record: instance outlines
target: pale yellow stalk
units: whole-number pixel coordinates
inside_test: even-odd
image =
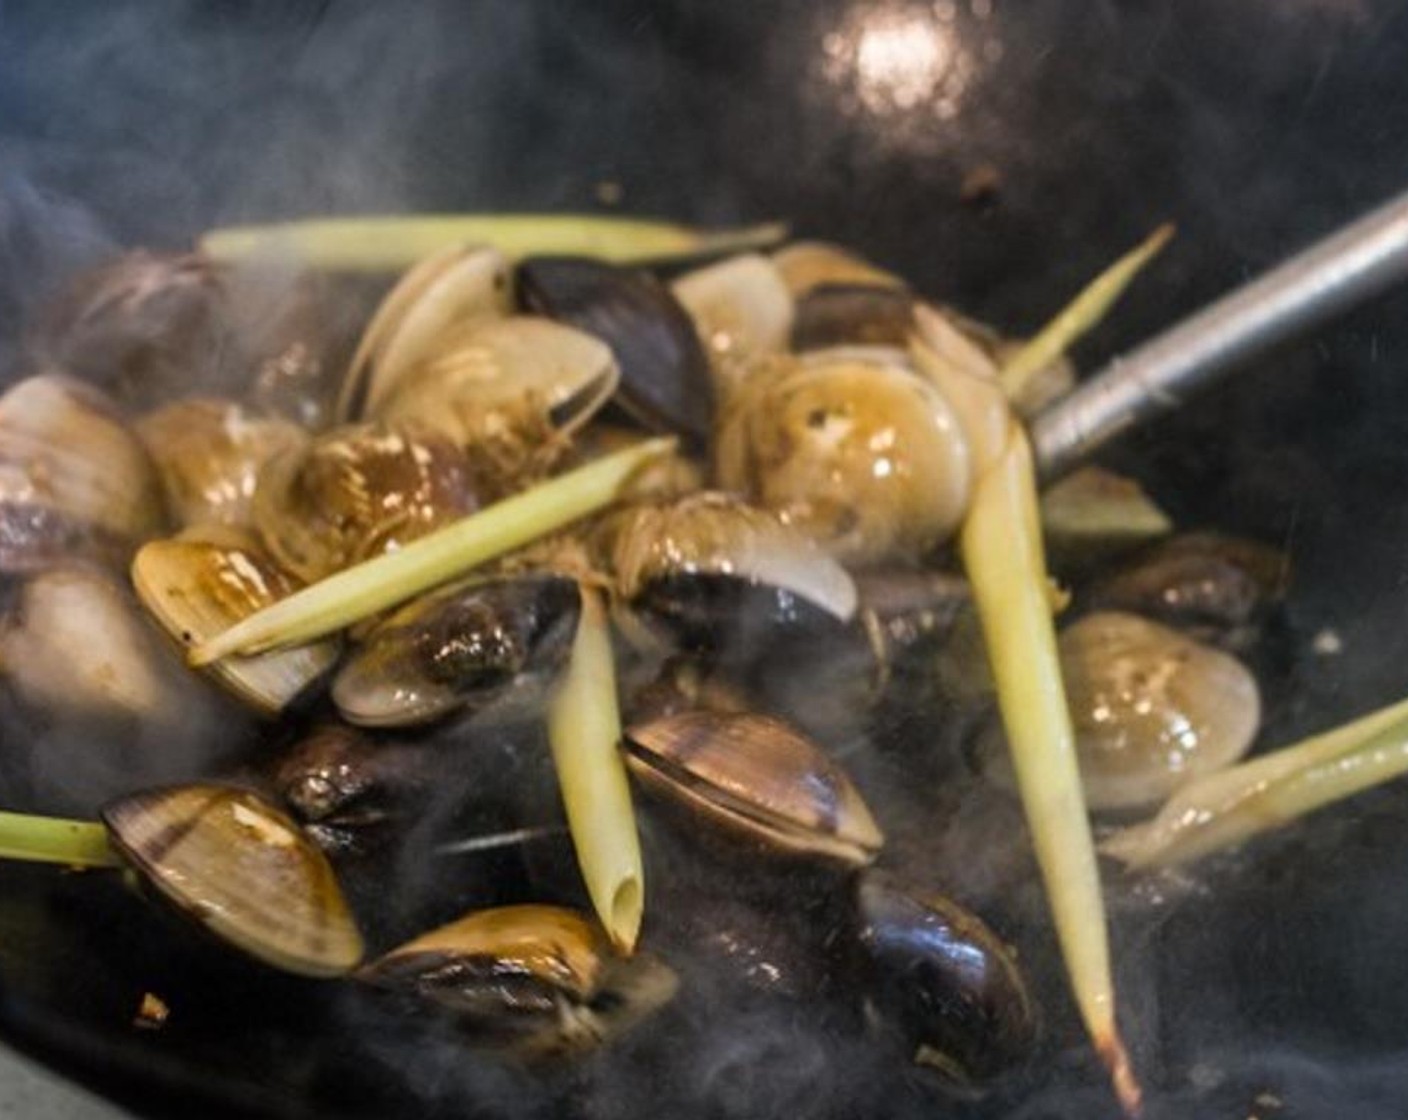
[[[117,867],[122,863],[108,844],[106,828],[100,823],[0,811],[0,858],[59,864],[71,867]]]
[[[594,215],[550,214],[428,214],[319,218],[273,224],[237,226],[209,231],[200,240],[200,250],[217,261],[236,262],[261,259],[292,260],[316,269],[334,271],[399,272],[448,245],[492,244],[510,257],[546,254],[587,256],[622,263],[696,253],[741,251],[775,245],[787,236],[786,225],[775,223],[721,230],[702,230],[670,222]]]
[[[580,618],[566,674],[552,696],[548,710],[549,739],[567,819],[582,875],[595,911],[614,945],[625,954],[634,950],[644,909],[644,879],[641,853],[625,765],[620,750],[622,735],[608,615],[600,591],[582,584]]]
[[[1097,1050],[1109,1070],[1117,1096],[1128,1115],[1138,1112],[1141,1094],[1117,1027],[1101,886],[1075,752],[1074,736],[1061,677],[1039,527],[1034,467],[1025,434],[1013,423],[1000,456],[979,478],[961,536],[962,557],[973,591],[1018,785],[1067,971],[1081,1016]]]
[[[1004,388],[1009,398],[1017,396],[1031,377],[1061,356],[1077,338],[1097,324],[1145,265],[1159,252],[1173,235],[1173,225],[1165,224],[1160,226],[1138,246],[1117,260],[1086,286],[1056,317],[1051,320],[1012,357],[1004,363],[1001,373]]]
[[[506,499],[400,548],[329,576],[252,615],[188,651],[188,662],[197,667],[232,654],[253,654],[277,647],[303,643],[337,630],[462,575],[481,564],[512,551],[613,503],[623,487],[639,469],[675,448],[674,439],[654,439],[607,456]]]
[[[1326,805],[1408,772],[1408,699],[1297,743],[1192,781],[1177,791],[1152,820],[1117,832],[1102,843],[1101,850],[1125,862],[1132,869],[1165,867],[1191,861],[1234,845]]]

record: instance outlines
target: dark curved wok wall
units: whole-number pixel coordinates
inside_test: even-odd
[[[11,363],[22,314],[66,273],[113,244],[179,245],[212,223],[340,211],[531,209],[631,211],[714,225],[786,217],[797,232],[851,243],[967,312],[1018,331],[1034,328],[1082,281],[1162,220],[1178,223],[1177,242],[1077,356],[1087,369],[1408,184],[1408,4],[1391,0],[937,0],[550,2],[22,3],[0,1],[0,357]],[[1166,920],[1131,922],[1116,939],[1140,970],[1126,990],[1142,1004],[1139,1044],[1152,1084],[1152,1115],[1273,1116],[1272,1091],[1295,1117],[1401,1115],[1408,1103],[1408,956],[1403,953],[1408,792],[1396,788],[1362,799],[1294,839],[1272,842],[1234,889],[1185,900]],[[1266,360],[1200,407],[1114,449],[1110,462],[1137,469],[1180,520],[1244,527],[1290,547],[1298,559],[1297,633],[1334,628],[1344,652],[1298,659],[1296,688],[1278,719],[1282,732],[1322,725],[1408,691],[1408,626],[1408,292],[1398,292]],[[143,1108],[141,1076],[51,1032],[35,1045],[64,1068],[111,1080]],[[1107,1115],[1098,1087],[1064,1085],[1020,1115]]]

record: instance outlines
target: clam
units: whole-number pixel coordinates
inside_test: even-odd
[[[1086,569],[1167,535],[1173,528],[1171,520],[1135,480],[1100,467],[1090,466],[1077,470],[1050,487],[1041,495],[1040,514],[1045,543],[1054,567],[1063,572]]]
[[[802,351],[849,345],[905,347],[914,327],[914,297],[905,289],[872,285],[827,283],[814,287],[797,300],[795,321],[791,333],[791,347],[797,351]]]
[[[362,852],[384,831],[428,802],[440,779],[438,759],[428,745],[373,741],[366,733],[340,723],[322,723],[288,747],[272,770],[271,785],[282,801],[289,805],[311,839],[327,852]]]
[[[68,564],[46,569],[24,581],[0,630],[0,661],[9,684],[31,708],[63,717],[75,715],[103,721],[128,720],[166,729],[177,726],[188,713],[193,681],[145,624],[127,589],[106,573],[94,568]]]
[[[899,277],[876,266],[848,250],[830,243],[818,241],[797,241],[773,252],[772,259],[793,297],[800,300],[815,288],[825,285],[860,286],[904,291],[907,286]]]
[[[1283,594],[1290,567],[1285,556],[1270,546],[1209,533],[1190,533],[1167,539],[1095,580],[1078,595],[1078,602],[1087,608],[1124,611],[1146,616],[1201,640],[1232,650],[1242,650],[1254,644],[1260,626],[1272,605]]]
[[[107,805],[101,814],[113,845],[158,894],[220,939],[277,968],[307,976],[330,977],[348,973],[361,962],[363,942],[326,857],[287,816],[252,791],[213,785],[185,785],[159,788],[130,795]]]
[[[446,346],[407,371],[395,387],[375,407],[373,414],[387,423],[416,425],[440,432],[466,451],[481,477],[503,494],[520,488],[549,468],[566,447],[563,438],[579,430],[611,397],[621,376],[609,346],[590,335],[541,317],[515,316],[472,324],[450,339]]]
[[[632,772],[651,790],[760,850],[827,861],[855,867],[873,862],[884,839],[861,795],[844,771],[815,743],[781,720],[755,713],[691,711],[632,726],[626,733],[627,758]]]
[[[1012,951],[981,920],[956,903],[936,893],[910,891],[883,874],[866,873],[857,890],[858,943],[862,953],[861,983],[868,1020],[886,1034],[898,1040],[916,1063],[930,1067],[955,1086],[975,1087],[1017,1066],[1033,1054],[1037,1034],[1035,1010]]]
[[[767,257],[752,252],[710,264],[679,277],[671,285],[673,293],[690,316],[717,373],[727,385],[734,380],[734,372],[761,355],[785,350],[794,318],[794,300],[777,266]]]
[[[144,448],[117,416],[111,402],[95,389],[63,377],[44,375],[21,381],[0,397],[0,571],[28,571],[75,554],[122,563],[137,543],[161,529],[163,514],[159,482]]]
[[[627,959],[615,955],[602,932],[575,911],[547,905],[518,905],[476,912],[410,941],[363,968],[358,977],[377,987],[431,1001],[486,1041],[529,1055],[587,1050],[629,1028],[669,1001],[679,985],[673,971],[646,953]]]
[[[397,548],[473,511],[480,504],[463,457],[450,441],[436,432],[387,424],[368,424],[335,429],[302,446],[273,457],[261,473],[252,506],[252,518],[261,540],[276,564],[306,582],[313,582],[351,564]]]
[[[774,362],[749,380],[723,412],[714,455],[719,484],[778,514],[781,519],[815,538],[844,564],[861,566],[921,559],[953,533],[966,510],[972,479],[971,453],[955,412],[935,386],[918,376],[902,358],[886,349],[836,348]]]
[[[426,723],[467,707],[481,707],[516,687],[536,694],[564,661],[576,626],[579,598],[575,581],[561,576],[542,574],[477,581],[421,598],[396,611],[367,634],[335,679],[331,694],[343,717],[356,725],[401,726]]]
[[[668,287],[650,273],[586,258],[531,258],[521,263],[518,270],[519,295],[528,309],[590,333],[608,344],[621,370],[616,400],[638,421],[651,429],[682,435],[692,447],[702,447],[709,438],[714,418],[714,388],[707,358],[690,318]]]
[[[364,333],[343,386],[338,411],[342,420],[375,414],[409,371],[449,350],[452,336],[479,319],[500,317],[508,313],[511,303],[510,265],[504,256],[493,248],[481,246],[454,246],[432,255],[408,271],[384,299]]]
[[[169,511],[182,528],[209,522],[241,526],[249,523],[250,509],[261,466],[276,455],[300,449],[309,439],[302,428],[285,419],[258,415],[236,401],[211,398],[190,398],[170,403],[142,417],[136,428],[160,475]]]
[[[1158,624],[1129,614],[1103,611],[1088,615],[1065,629],[1059,637],[1060,654],[1087,801],[1095,809],[1133,808],[1160,802],[1184,782],[1233,763],[1249,749],[1260,724],[1260,696],[1254,676],[1235,658]]]
[[[124,404],[140,408],[150,407],[199,385],[208,390],[234,371],[225,362],[225,291],[217,268],[197,254],[164,255],[134,250],[79,275],[47,305],[34,330],[29,345],[36,365],[67,374],[105,391]]]
[[[600,532],[619,594],[631,603],[668,622],[687,645],[742,648],[750,637],[768,637],[851,619],[856,607],[855,585],[848,572],[812,541],[771,514],[723,494],[705,491],[674,502],[631,507],[608,521]]]
[[[215,528],[193,531],[176,538],[149,542],[136,554],[131,569],[132,582],[142,602],[166,632],[183,648],[194,646],[299,589],[303,583],[277,567],[251,535],[235,529]],[[334,638],[248,657],[219,659],[206,669],[218,683],[265,715],[276,715],[324,674],[337,659],[339,644]]]

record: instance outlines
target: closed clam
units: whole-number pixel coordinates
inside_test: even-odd
[[[149,725],[169,730],[190,717],[198,686],[149,628],[128,588],[100,569],[70,563],[51,567],[28,578],[18,590],[0,629],[0,659],[6,680],[31,709],[46,713],[50,720],[75,716],[99,720],[111,736],[115,721],[131,721],[134,726]]]
[[[914,327],[914,297],[907,290],[883,286],[852,284],[823,284],[813,288],[797,300],[796,315],[791,334],[791,346],[796,352],[845,345],[905,346]]]
[[[815,743],[781,720],[761,714],[692,710],[630,727],[626,733],[627,757],[631,770],[648,788],[759,849],[860,867],[874,860],[884,839],[861,795],[844,771]]]
[[[526,259],[518,269],[519,294],[527,309],[570,325],[601,339],[610,347],[622,372],[615,399],[640,423],[655,430],[678,434],[696,449],[707,442],[714,422],[714,387],[706,355],[689,316],[669,288],[649,272],[585,258],[546,257]]]
[[[905,1047],[914,1062],[931,1068],[957,1087],[974,1088],[1029,1059],[1035,1048],[1037,1029],[1035,1011],[1013,952],[986,924],[955,902],[936,893],[913,891],[884,875],[871,872],[861,877],[856,900],[863,998],[870,1023]]]
[[[603,525],[606,560],[623,598],[669,623],[687,645],[738,648],[748,643],[742,630],[767,638],[767,631],[791,630],[850,620],[856,609],[856,586],[847,571],[809,538],[771,514],[725,494],[705,491],[671,502],[639,505],[623,511]]]
[[[77,275],[49,304],[32,333],[29,349],[37,367],[54,369],[98,388],[127,406],[150,408],[198,385],[208,390],[237,372],[226,363],[226,294],[220,270],[199,254],[157,254],[139,250],[123,254]]]
[[[22,380],[0,397],[0,572],[29,571],[77,554],[121,564],[140,541],[159,531],[164,520],[160,487],[150,459],[138,439],[119,418],[111,401],[96,389],[64,377],[45,375]]]
[[[1230,765],[1247,751],[1260,725],[1260,698],[1255,678],[1237,659],[1160,625],[1130,614],[1104,610],[1087,616],[1065,629],[1058,638],[1062,666],[1088,804],[1097,809],[1132,808],[1160,802],[1187,779]]]
[[[330,721],[317,726],[286,748],[270,771],[271,788],[289,806],[311,839],[327,852],[360,854],[371,849],[424,808],[443,781],[441,761],[430,744],[378,741],[358,729]]]
[[[394,549],[475,510],[480,503],[463,457],[451,442],[434,431],[387,424],[367,424],[334,429],[303,446],[277,455],[262,470],[252,506],[252,517],[260,539],[278,566],[310,583],[351,564]]]
[[[499,579],[479,580],[418,599],[395,612],[367,634],[334,680],[332,696],[343,716],[353,723],[371,726],[403,726],[429,722],[458,710],[487,704],[511,689],[543,684],[564,661],[577,621],[579,598],[575,581],[558,575],[528,575]]]
[[[1289,576],[1289,559],[1271,546],[1212,533],[1188,533],[1172,537],[1130,559],[1093,581],[1077,598],[1082,605],[1097,609],[1127,611],[1149,617],[1199,639],[1237,652],[1253,645],[1268,612],[1284,592]]]
[[[188,398],[163,406],[140,419],[136,429],[160,473],[168,510],[182,528],[210,522],[232,525],[247,525],[259,472],[265,462],[279,454],[299,448],[309,439],[304,430],[286,419],[258,415],[236,401],[211,398]]]
[[[826,285],[849,285],[904,290],[907,286],[901,278],[871,263],[848,249],[824,241],[797,241],[775,251],[772,258],[790,292],[799,300],[815,288]]]
[[[954,411],[936,387],[917,375],[898,353],[883,349],[835,348],[793,358],[779,358],[755,372],[724,410],[714,460],[721,485],[752,500],[813,537],[845,564],[858,565],[920,559],[953,533],[966,510],[972,478],[971,453]]]
[[[169,786],[133,794],[109,804],[101,813],[113,845],[155,892],[220,939],[277,968],[302,975],[331,977],[348,973],[362,961],[363,941],[326,857],[285,814],[251,791],[215,785]]]
[[[363,968],[358,977],[377,987],[431,1001],[485,1041],[530,1056],[590,1049],[649,1015],[672,997],[679,983],[671,969],[645,953],[626,959],[615,954],[601,931],[573,910],[547,905],[518,905],[476,912],[410,941]]]
[[[132,583],[143,605],[182,648],[194,646],[301,588],[303,582],[281,570],[249,534],[232,528],[210,527],[175,538],[150,542],[137,553],[131,568]],[[220,659],[206,670],[224,687],[265,715],[275,715],[330,669],[338,656],[339,644],[335,638],[247,657]]]

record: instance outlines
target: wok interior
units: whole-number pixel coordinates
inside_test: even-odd
[[[857,2],[768,7],[611,4],[572,8],[505,3],[423,4],[412,21],[376,5],[258,4],[236,18],[218,3],[166,10],[123,3],[61,13],[44,4],[7,6],[0,97],[9,114],[0,217],[11,252],[0,260],[0,346],[13,348],[23,316],[69,271],[115,244],[178,245],[213,223],[331,211],[599,207],[619,189],[622,209],[721,223],[785,216],[797,232],[851,243],[936,297],[1012,330],[1031,330],[1089,275],[1163,219],[1179,224],[1176,246],[1077,356],[1086,369],[1403,185],[1393,153],[1408,121],[1401,61],[1408,18],[1385,0],[1088,6],[1055,0],[1008,8]],[[738,1007],[728,1029],[752,1040],[745,1053],[689,1015],[572,1073],[530,1078],[472,1061],[433,1027],[411,1047],[375,1007],[298,982],[245,973],[183,935],[143,921],[115,883],[6,864],[0,918],[7,1034],[153,1113],[193,1092],[231,1109],[287,1115],[403,1107],[430,1084],[433,1109],[475,1101],[488,1113],[564,1099],[622,1116],[693,1095],[730,1115],[808,1114],[819,1070],[844,1067],[853,1105],[883,1100],[898,1115],[929,1098],[864,1087],[877,1059],[768,1007]],[[1394,1036],[1406,1013],[1396,891],[1406,857],[1401,789],[1388,788],[1260,845],[1162,906],[1135,890],[1112,894],[1118,987],[1159,1110],[1241,1116],[1264,1089],[1309,1116],[1403,1097]],[[1288,670],[1262,743],[1336,722],[1403,693],[1398,577],[1408,526],[1397,499],[1408,464],[1402,433],[1405,296],[1400,293],[1275,356],[1213,400],[1128,441],[1108,458],[1142,477],[1181,524],[1231,527],[1289,547],[1296,561]],[[1048,1056],[1033,1077],[975,1108],[996,1115],[1034,1100],[1084,1116],[1110,1107],[1090,1070]],[[950,792],[952,847],[927,866],[937,878],[1009,821]],[[1058,975],[1034,896],[1000,904],[1036,975]],[[144,1034],[129,1025],[145,990],[172,1001],[171,1028]],[[1328,627],[1341,639],[1338,656],[1313,655],[1309,639]],[[30,731],[7,721],[0,735],[10,745]],[[792,886],[802,916],[813,899],[803,882]]]

